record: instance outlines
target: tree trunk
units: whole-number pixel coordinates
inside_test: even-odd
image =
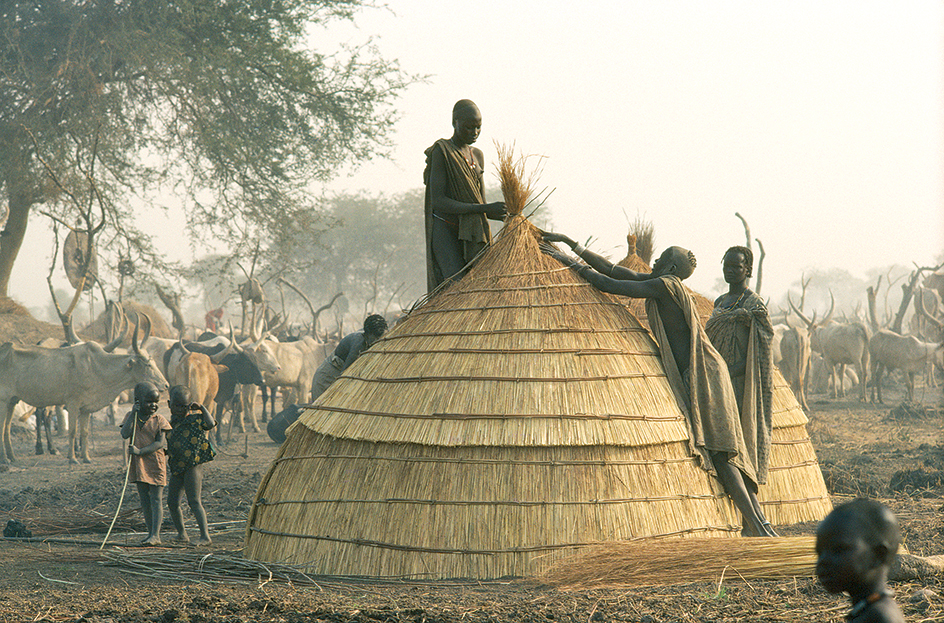
[[[29,190],[28,185],[16,175],[12,174],[7,177],[8,205],[8,217],[0,238],[0,296],[7,297],[12,270],[25,236],[31,207],[33,203],[32,194]]]

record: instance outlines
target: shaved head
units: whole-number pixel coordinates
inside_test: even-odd
[[[454,106],[452,116],[453,121],[470,116],[480,116],[481,114],[476,104],[472,101],[468,99],[461,99]]]
[[[653,274],[657,276],[668,274],[673,274],[683,280],[691,276],[696,266],[696,262],[694,254],[690,250],[677,246],[673,246],[666,249],[657,260],[653,267]]]

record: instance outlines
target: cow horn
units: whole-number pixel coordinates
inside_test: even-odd
[[[790,307],[797,316],[800,317],[809,328],[813,328],[812,327],[815,321],[811,322],[800,310],[796,308],[788,291],[788,302]]]
[[[137,314],[135,319],[135,323],[133,332],[132,337],[132,346],[133,350],[136,355],[141,355],[137,337],[140,326],[140,318],[141,314]]]
[[[231,321],[229,321],[230,337],[230,347],[237,352],[243,352],[243,348],[239,345],[235,337],[233,326]]]
[[[834,296],[830,288],[831,305],[830,309],[825,318],[823,319],[822,324],[824,325],[829,323],[833,315],[835,304]]]
[[[151,335],[152,326],[152,322],[149,317],[146,313],[142,313],[145,323],[144,334],[140,344],[143,347],[146,343]]]
[[[113,340],[102,348],[107,352],[113,352],[124,340],[127,334],[128,324],[126,316],[122,313],[120,316],[120,321],[118,330],[118,334]]]
[[[253,341],[252,348],[253,350],[257,349],[262,343],[264,339],[268,336],[269,332],[266,327],[267,325],[265,318],[263,318],[260,328],[259,338]]]

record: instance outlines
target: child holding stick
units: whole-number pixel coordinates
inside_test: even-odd
[[[167,480],[167,471],[164,432],[171,429],[170,423],[162,416],[157,414],[160,393],[152,383],[143,382],[136,385],[134,389],[134,404],[132,409],[126,416],[121,426],[121,437],[130,440],[129,451],[129,470],[128,481],[136,484],[146,525],[148,530],[148,536],[142,543],[150,546],[161,544],[160,530],[163,519],[163,489]]]
[[[209,443],[206,432],[215,426],[216,422],[206,407],[192,400],[191,390],[182,384],[170,388],[169,399],[172,429],[169,436],[170,483],[168,493],[168,507],[178,535],[176,541],[189,542],[180,509],[180,500],[182,491],[186,492],[188,503],[200,531],[199,545],[211,544],[206,515],[202,502],[203,464],[213,459],[215,454]]]

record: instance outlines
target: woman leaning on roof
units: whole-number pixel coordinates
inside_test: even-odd
[[[654,264],[651,273],[641,273],[613,264],[601,256],[591,252],[563,234],[543,232],[542,250],[574,270],[594,287],[608,293],[646,300],[646,313],[669,382],[687,409],[691,449],[701,460],[702,467],[715,474],[742,516],[742,536],[776,536],[751,492],[756,490],[757,477],[745,442],[738,409],[726,362],[712,345],[700,323],[694,299],[681,282],[693,273],[696,263],[693,253],[680,247],[668,247]],[[557,250],[550,242],[564,242],[589,265],[580,264]]]
[[[470,100],[461,100],[453,107],[452,122],[454,132],[451,138],[438,140],[426,150],[426,167],[424,173],[428,291],[431,292],[445,280],[460,276],[463,269],[490,242],[490,230],[486,219],[502,220],[506,213],[504,202],[484,203],[484,156],[481,150],[472,146],[479,136],[482,120],[478,107]]]

